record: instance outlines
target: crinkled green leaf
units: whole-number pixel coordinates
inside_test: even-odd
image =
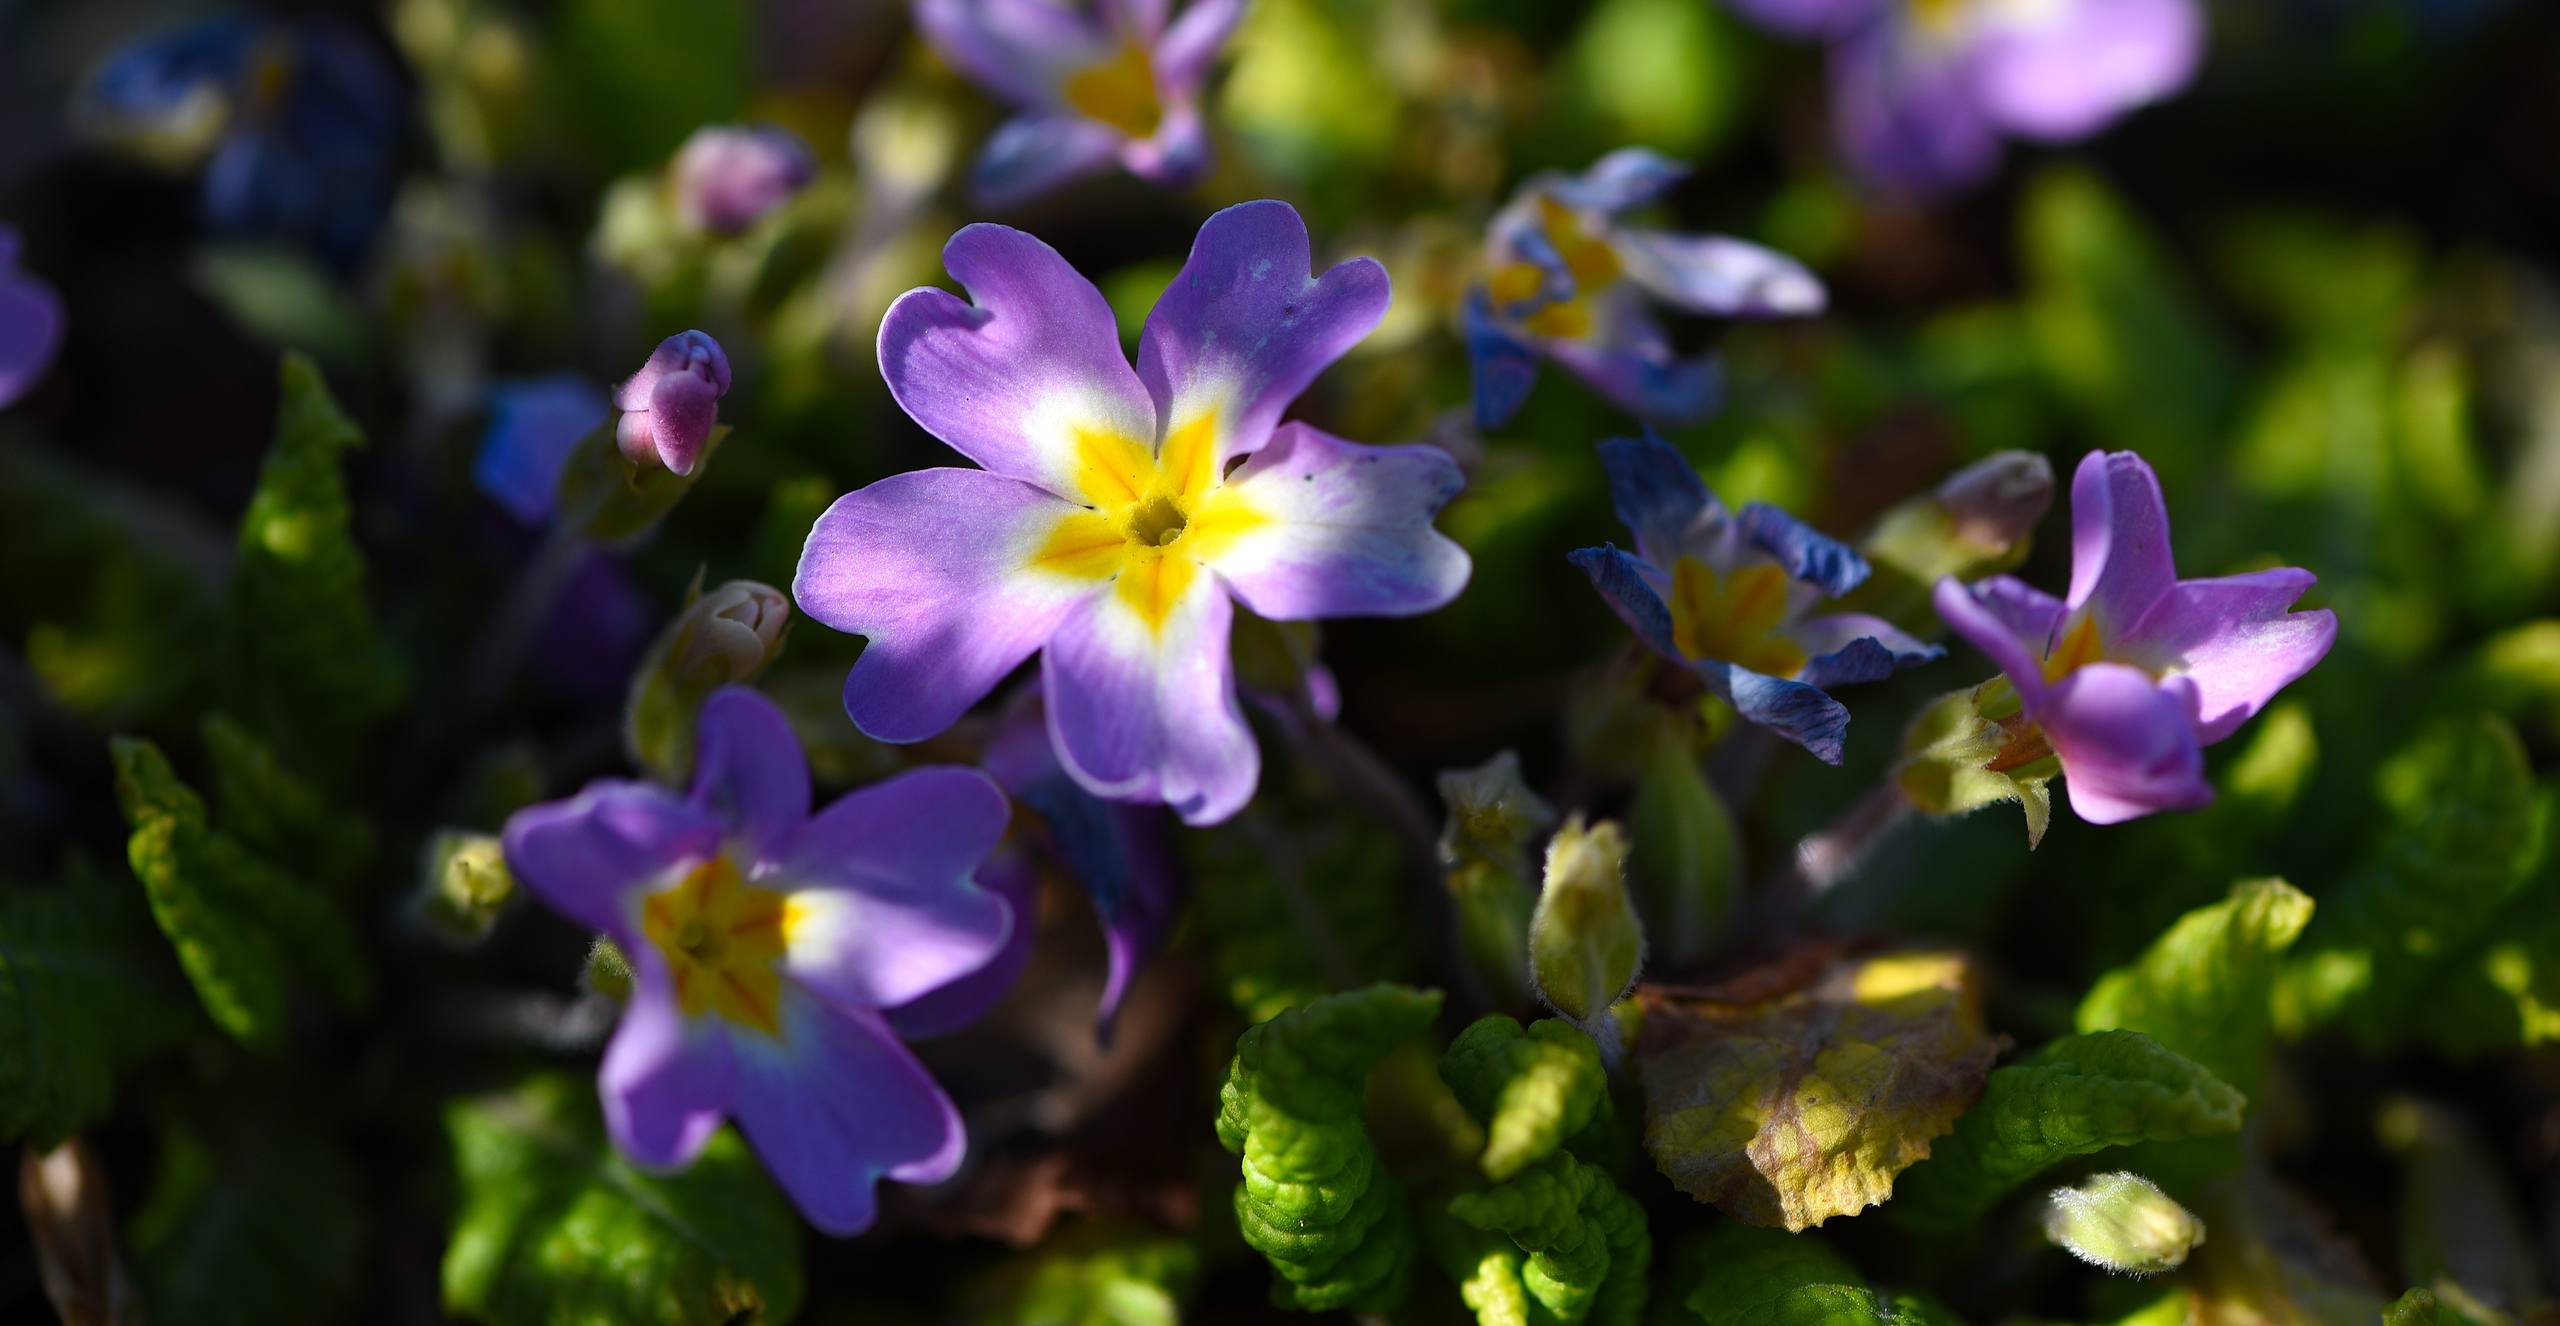
[[[1521,1277],[1525,1258],[1519,1246],[1501,1234],[1475,1228],[1441,1212],[1425,1219],[1425,1237],[1444,1272],[1457,1284],[1461,1302],[1472,1313],[1477,1326],[1531,1326],[1533,1307]]]
[[[238,837],[245,846],[271,860],[294,863],[299,874],[323,885],[342,887],[360,873],[372,850],[368,823],[329,806],[317,786],[287,767],[270,746],[225,714],[208,714],[200,726],[210,766],[213,797],[225,831]]]
[[[441,1270],[445,1310],[493,1326],[721,1326],[741,1322],[783,1323],[797,1314],[802,1294],[799,1221],[736,1132],[720,1131],[686,1171],[663,1175],[643,1173],[620,1158],[606,1140],[590,1083],[545,1074],[504,1095],[457,1103],[445,1112],[460,1202]]]
[[[1638,994],[1645,1012],[1636,1055],[1646,1100],[1646,1146],[1663,1173],[1685,1192],[1747,1222],[1800,1229],[1883,1202],[1894,1191],[1895,1177],[1930,1152],[1979,1092],[2000,1045],[1982,1025],[1970,964],[1953,952],[1905,952],[1859,958],[1817,948],[1714,989],[1680,992],[1650,985]]]
[[[164,1002],[178,992],[146,912],[127,884],[82,872],[56,886],[0,888],[0,1139],[44,1149],[108,1112],[117,1073],[129,1063],[179,1038],[193,1025]]]
[[[2525,752],[2512,727],[2501,719],[2479,716],[2432,725],[2380,767],[2374,786],[2389,824],[2365,865],[2328,894],[2283,974],[2277,1004],[2280,1025],[2292,1033],[2337,1020],[2369,1047],[2380,1048],[2443,1034],[2474,1035],[2478,1028],[2439,1026],[2437,992],[2469,966],[2477,971],[2484,946],[2496,946],[2507,907],[2535,885],[2533,865],[2543,825]]]
[[[1525,1029],[1513,1018],[1496,1014],[1479,1019],[1458,1036],[1439,1061],[1439,1075],[1472,1116],[1487,1127],[1487,1139],[1480,1163],[1486,1177],[1498,1182],[1551,1155],[1588,1129],[1611,1127],[1612,1114],[1607,1077],[1597,1045],[1582,1031],[1555,1019],[1542,1019]]]
[[[1218,880],[1218,887],[1198,892],[1197,913],[1223,993],[1244,1016],[1262,1021],[1331,992],[1408,975],[1414,967],[1411,891],[1404,880],[1405,862],[1394,840],[1351,818],[1306,813],[1269,796],[1211,832],[1184,835],[1182,845],[1195,877]]]
[[[1403,1196],[1370,1142],[1362,1116],[1368,1072],[1400,1042],[1420,1034],[1438,1014],[1440,994],[1378,984],[1287,1011],[1244,1032],[1223,1087],[1217,1129],[1222,1146],[1241,1157],[1243,1177],[1235,1192],[1235,1213],[1246,1243],[1267,1257],[1276,1275],[1274,1302],[1306,1310],[1389,1311],[1404,1299],[1412,1278],[1414,1234]]]
[[[1633,1326],[1643,1318],[1653,1244],[1643,1211],[1598,1167],[1558,1153],[1494,1186],[1452,1198],[1449,1214],[1474,1229],[1502,1234],[1526,1254],[1519,1280],[1532,1306],[1532,1320],[1598,1326]]]
[[[1200,1275],[1199,1252],[1185,1239],[1152,1233],[1088,1227],[1034,1250],[998,1274],[998,1286],[964,1319],[978,1326],[1180,1326],[1183,1305]]]
[[[2066,1159],[2142,1142],[2173,1141],[2233,1132],[2242,1125],[2247,1100],[2238,1091],[2139,1032],[2112,1029],[2060,1038],[2022,1061],[1991,1073],[1978,1102],[1958,1120],[1953,1133],[1939,1142],[1927,1163],[1911,1169],[1892,1208],[1897,1218],[1925,1228],[1956,1228],[1968,1225],[2016,1186]]]
[[[1924,1295],[1880,1293],[1870,1288],[1856,1268],[1817,1237],[1727,1222],[1716,1227],[1685,1260],[1704,1269],[1684,1300],[1692,1318],[1712,1326],[1962,1326],[1952,1313]]]
[[[2131,964],[2102,975],[2081,1003],[2075,1022],[2082,1033],[2119,1028],[2139,1031],[2245,1093],[2257,1089],[2272,1029],[2271,996],[2281,956],[2312,919],[2313,900],[2280,879],[2239,882],[2225,901],[2186,914]]]
[[[235,1122],[217,1136],[175,1131],[164,1141],[147,1201],[136,1213],[128,1232],[148,1319],[200,1326],[296,1326],[362,1319],[355,1313],[368,1213],[376,1208],[348,1154],[305,1116],[267,1128]]]
[[[270,1047],[282,1039],[289,982],[296,974],[318,982],[344,1007],[363,1002],[370,982],[355,935],[336,905],[308,885],[293,879],[209,825],[203,801],[176,774],[158,748],[144,739],[119,737],[109,743],[117,771],[117,795],[132,831],[127,857],[200,1000],[216,1023],[245,1043]]]
[[[288,353],[282,364],[282,389],[275,436],[253,496],[240,521],[231,589],[231,659],[227,675],[245,717],[292,752],[325,762],[345,756],[369,725],[398,701],[401,683],[377,634],[365,595],[365,562],[353,536],[351,511],[341,470],[342,454],[362,447],[363,435],[332,398],[318,369],[305,357]]]

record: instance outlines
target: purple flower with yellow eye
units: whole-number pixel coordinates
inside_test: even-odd
[[[62,321],[61,300],[47,284],[17,271],[18,236],[14,230],[0,225],[0,408],[6,408],[20,397],[46,372],[59,345]]]
[[[1841,763],[1849,713],[1828,691],[1833,686],[1881,680],[1898,669],[1934,660],[1944,652],[1869,614],[1812,612],[1819,602],[1846,594],[1866,579],[1870,568],[1858,553],[1771,506],[1753,502],[1736,517],[1718,502],[1681,454],[1657,437],[1603,441],[1600,450],[1617,514],[1636,536],[1633,554],[1609,544],[1569,554],[1619,616],[1657,653],[1689,667],[1744,718],[1782,734],[1828,763]]]
[[[1468,292],[1464,309],[1465,336],[1473,369],[1477,426],[1498,429],[1516,415],[1534,384],[1539,357],[1555,359],[1619,407],[1645,420],[1677,424],[1706,417],[1720,401],[1720,378],[1713,359],[1676,355],[1652,305],[1721,318],[1762,318],[1819,314],[1827,298],[1819,281],[1797,261],[1757,245],[1723,236],[1682,234],[1621,223],[1620,214],[1655,200],[1687,173],[1687,166],[1640,147],[1612,151],[1580,176],[1548,172],[1531,178],[1495,218],[1488,233],[1484,279]]]
[[[2204,47],[2205,17],[2198,0],[1727,0],[1736,10],[1775,31],[1832,41],[1831,79],[1835,135],[1854,169],[1873,184],[1924,192],[1978,181],[1996,168],[2007,136],[2056,143],[2089,137],[2132,109],[2166,98],[2189,83]]]
[[[1174,17],[1172,0],[1103,0],[1083,6],[1049,0],[916,0],[917,24],[943,56],[983,86],[1016,106],[1019,113],[997,130],[974,169],[974,191],[986,206],[1008,205],[1116,164],[1154,183],[1177,187],[1198,177],[1208,165],[1208,141],[1198,102],[1203,82],[1245,10],[1245,0],[1195,0]]]
[[[1940,581],[1933,598],[1944,622],[1998,664],[2019,701],[2013,715],[1984,710],[2011,731],[1999,765],[2013,768],[2056,756],[2075,812],[2092,823],[2117,823],[2157,811],[2201,807],[2214,795],[2203,776],[2201,749],[2229,736],[2278,692],[2322,660],[2334,642],[2337,622],[2330,610],[2289,611],[2317,578],[2297,567],[2183,582],[2176,577],[2164,500],[2154,471],[2133,452],[2091,453],[2079,466],[2072,485],[2073,571],[2067,599],[2058,600],[2007,575],[1970,584]]]
[[[869,640],[844,689],[850,719],[875,740],[910,743],[937,735],[1036,652],[1048,729],[1062,767],[1095,797],[1170,805],[1193,825],[1222,821],[1247,804],[1258,780],[1259,754],[1240,711],[1228,641],[1235,600],[1270,621],[1420,614],[1447,604],[1465,585],[1470,563],[1430,522],[1463,483],[1455,462],[1438,448],[1362,446],[1278,417],[1293,398],[1381,319],[1390,297],[1384,268],[1364,257],[1312,277],[1306,227],[1288,205],[1265,200],[1227,208],[1205,222],[1187,262],[1147,319],[1133,371],[1103,295],[1038,238],[999,225],[969,225],[945,246],[945,264],[973,300],[928,287],[902,295],[883,318],[878,353],[891,394],[917,423],[984,468],[932,468],[894,476],[837,500],[810,532],[793,590],[806,616]]]
[[[974,884],[971,874],[1001,838],[1009,811],[1003,794],[983,773],[954,767],[918,768],[853,792],[812,815],[809,770],[784,715],[756,692],[734,687],[715,692],[701,712],[695,781],[689,796],[648,783],[602,780],[572,799],[520,810],[504,828],[505,854],[516,877],[555,910],[610,937],[631,960],[632,997],[599,1068],[599,1091],[610,1136],[635,1163],[664,1169],[688,1164],[724,1120],[732,1117],[812,1225],[835,1235],[857,1234],[873,1223],[877,1180],[934,1183],[954,1173],[966,1148],[959,1112],[892,1029],[899,1010],[973,974],[1002,952],[1014,919],[1005,901]]]

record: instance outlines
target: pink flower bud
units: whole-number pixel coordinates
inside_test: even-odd
[[[678,475],[689,474],[706,445],[717,418],[717,402],[731,386],[731,372],[724,352],[715,340],[699,330],[689,330],[662,341],[639,372],[620,386],[614,405],[624,412],[617,425],[616,438],[621,451],[634,466],[662,466]]]
[[[671,168],[674,202],[678,215],[688,226],[722,235],[742,233],[809,183],[816,173],[816,163],[806,146],[791,132],[772,126],[707,126],[696,131],[676,155]]]

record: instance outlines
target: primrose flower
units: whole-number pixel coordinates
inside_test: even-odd
[[[1259,756],[1239,708],[1229,641],[1233,599],[1267,620],[1420,614],[1449,602],[1467,581],[1469,559],[1430,522],[1463,482],[1454,461],[1434,447],[1364,447],[1278,417],[1290,401],[1380,319],[1390,298],[1383,268],[1359,258],[1312,278],[1304,222],[1283,202],[1231,206],[1205,222],[1187,262],[1148,318],[1133,371],[1103,295],[1039,239],[999,225],[969,225],[945,246],[945,264],[976,302],[929,287],[904,294],[883,318],[878,353],[891,394],[918,423],[985,469],[939,468],[896,475],[839,499],[813,526],[793,593],[807,617],[870,639],[845,685],[847,713],[873,739],[907,743],[937,735],[1037,651],[1049,734],[1067,774],[1098,798],[1171,804],[1190,824],[1218,823],[1244,806],[1258,782]]]
[[[1841,763],[1849,713],[1826,692],[1833,686],[1881,680],[1898,669],[1931,661],[1944,653],[1876,617],[1857,613],[1808,614],[1817,602],[1847,594],[1866,579],[1870,569],[1861,555],[1774,507],[1753,502],[1736,517],[1722,506],[1676,449],[1652,435],[1602,442],[1600,450],[1618,516],[1636,536],[1633,554],[1608,545],[1569,554],[1619,616],[1656,652],[1690,668],[1743,717],[1777,732],[1830,764]]]
[[[14,403],[46,372],[59,345],[62,322],[61,300],[48,285],[17,270],[18,235],[13,229],[0,225],[0,409]]]
[[[974,169],[974,190],[984,205],[1005,206],[1117,164],[1152,183],[1179,187],[1208,167],[1208,138],[1198,105],[1201,86],[1245,10],[1245,0],[1196,0],[1170,19],[1171,0],[1101,0],[1089,6],[1060,5],[1053,0],[916,0],[917,25],[943,56],[975,81],[1016,106],[1020,112],[996,131]]]
[[[1619,223],[1619,214],[1655,200],[1687,173],[1687,166],[1640,147],[1611,152],[1578,177],[1545,172],[1528,180],[1490,225],[1484,277],[1466,296],[1463,327],[1473,368],[1478,427],[1500,428],[1517,413],[1535,382],[1539,355],[1557,360],[1617,406],[1644,419],[1677,424],[1705,417],[1719,401],[1721,380],[1711,358],[1679,358],[1649,306],[1657,302],[1684,312],[1730,319],[1813,315],[1825,308],[1825,290],[1808,269],[1782,254],[1728,236],[1679,234]]]
[[[2198,0],[1728,0],[1735,9],[1774,31],[1830,39],[1834,130],[1844,153],[1861,176],[1884,187],[1924,192],[1963,185],[1986,177],[1998,164],[2004,135],[2055,143],[2090,137],[2130,110],[2175,94],[2191,80],[2204,46],[2205,18]]]
[[[1996,767],[2019,767],[2057,756],[2074,811],[2090,823],[2116,823],[2160,810],[2201,807],[2213,798],[2202,772],[2201,748],[2226,738],[2285,686],[2319,662],[2334,642],[2337,621],[2329,610],[2287,611],[2316,579],[2298,567],[2184,582],[2176,577],[2163,495],[2153,471],[2135,453],[2092,453],[2079,465],[2072,484],[2073,570],[2068,598],[2060,601],[2007,575],[1966,586],[1950,578],[1937,584],[1935,606],[1947,625],[1993,659],[2015,691],[2018,707],[2002,724],[2012,730]]]
[[[731,387],[730,363],[718,342],[701,331],[689,330],[662,341],[640,370],[617,389],[614,405],[624,412],[617,424],[615,440],[628,461],[644,469],[661,465],[678,476],[689,474],[707,444],[717,418],[717,402]]]
[[[73,121],[86,133],[170,170],[202,171],[200,208],[206,224],[218,231],[305,245],[343,270],[361,259],[389,206],[405,112],[401,81],[391,64],[366,40],[337,25],[218,16],[131,43],[109,56],[89,77],[75,99]]]
[[[676,213],[688,226],[720,235],[739,235],[814,179],[817,165],[807,146],[793,133],[773,125],[709,126],[696,130],[672,161],[670,178]]]
[[[685,1166],[731,1116],[811,1223],[832,1234],[857,1234],[873,1223],[877,1180],[934,1183],[954,1173],[966,1148],[962,1121],[952,1102],[898,1039],[886,1015],[982,968],[1004,948],[1013,920],[1009,906],[970,878],[1001,836],[1009,810],[998,787],[974,769],[923,767],[857,790],[812,816],[809,772],[786,718],[757,692],[732,687],[715,693],[701,712],[696,779],[688,796],[645,782],[599,781],[573,799],[520,810],[504,828],[505,855],[517,879],[555,910],[610,937],[630,961],[631,999],[599,1068],[599,1091],[610,1136],[635,1163],[660,1168]]]

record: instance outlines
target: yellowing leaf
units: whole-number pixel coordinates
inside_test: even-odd
[[[1675,1186],[1743,1221],[1798,1230],[1885,1201],[1902,1169],[1923,1158],[1978,1094],[2000,1045],[1983,1027],[1970,964],[1949,952],[1904,952],[1858,957],[1837,946],[1806,950],[1720,986],[1695,991],[1645,986],[1637,1059],[1646,1096],[1646,1147]]]

